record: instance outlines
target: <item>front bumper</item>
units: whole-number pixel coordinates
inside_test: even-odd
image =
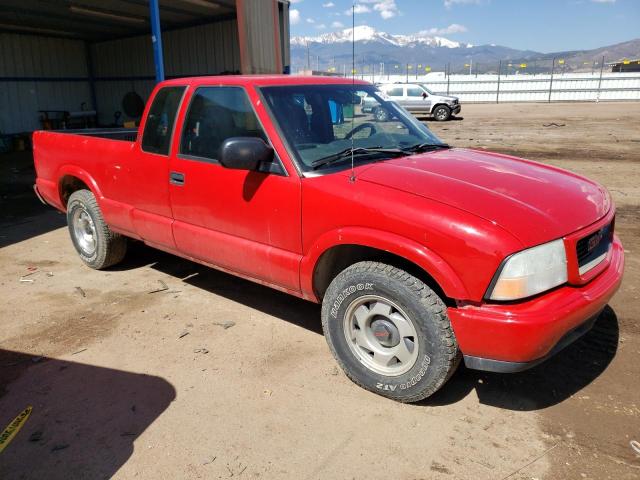
[[[460,113],[461,109],[461,105],[459,104],[456,105],[456,106],[452,108],[452,115],[456,115]]]
[[[44,205],[48,205],[47,203],[40,193],[38,189],[38,188],[37,184],[34,184],[33,187],[34,192],[39,201]]]
[[[624,266],[624,253],[619,238],[615,236],[607,258],[608,267],[587,284],[576,286],[566,285],[523,302],[516,303],[471,305],[448,308],[448,314],[466,365],[470,368],[490,371],[513,372],[527,369],[545,360],[587,332],[621,284]]]

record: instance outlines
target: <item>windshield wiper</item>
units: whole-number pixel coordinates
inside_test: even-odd
[[[416,153],[442,149],[447,149],[452,148],[447,144],[441,144],[421,143],[402,149],[405,153],[406,152]]]
[[[394,157],[407,155],[407,151],[398,149],[377,147],[352,147],[354,148],[349,148],[332,155],[318,159],[312,162],[311,166],[314,170],[327,165],[343,160],[352,156],[380,153],[386,154]]]

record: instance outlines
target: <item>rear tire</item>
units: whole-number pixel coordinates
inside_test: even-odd
[[[446,121],[450,119],[451,117],[451,109],[448,107],[444,105],[439,105],[434,109],[433,114],[434,118],[438,121]]]
[[[398,268],[377,262],[359,262],[341,272],[331,283],[325,294],[322,306],[322,321],[324,334],[335,358],[350,379],[361,387],[383,396],[402,402],[416,402],[433,394],[450,378],[459,363],[460,357],[456,339],[446,313],[446,306],[434,291],[417,278]]]
[[[105,222],[93,193],[87,190],[78,190],[70,196],[67,205],[67,222],[73,244],[83,262],[90,267],[96,269],[104,269],[119,263],[125,256],[127,248],[127,239],[122,235],[112,232]]]

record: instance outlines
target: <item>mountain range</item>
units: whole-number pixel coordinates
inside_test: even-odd
[[[474,45],[449,40],[443,37],[429,35],[423,32],[411,35],[395,35],[384,32],[380,32],[371,27],[362,25],[352,29],[347,29],[323,34],[313,37],[292,37],[291,42],[291,46],[302,46],[306,48],[307,42],[314,44],[322,44],[326,45],[350,43],[355,38],[356,43],[377,43],[399,47],[403,47],[421,45],[432,47],[459,48],[471,47]]]
[[[603,54],[607,63],[625,58],[640,58],[640,39],[594,49],[546,53],[511,48],[494,44],[478,45],[455,41],[423,32],[407,35],[392,34],[380,31],[368,26],[356,26],[354,31],[350,28],[314,36],[295,36],[291,38],[291,55],[292,71],[296,72],[309,66],[313,69],[328,70],[334,67],[339,72],[351,69],[352,57],[352,38],[355,37],[356,67],[358,71],[365,71],[374,66],[377,72],[380,63],[384,63],[387,71],[404,71],[406,65],[430,67],[432,71],[444,71],[448,65],[451,72],[468,72],[470,67],[474,73],[495,73],[501,60],[503,66],[527,63],[527,73],[549,72],[553,58],[562,61],[555,66],[565,71],[589,71],[601,62]]]

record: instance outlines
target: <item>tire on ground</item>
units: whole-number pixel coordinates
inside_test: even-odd
[[[433,110],[433,114],[434,118],[438,121],[446,121],[450,119],[451,115],[451,109],[445,105],[439,105]]]
[[[386,109],[378,107],[374,110],[374,117],[377,122],[385,122],[389,120],[390,118],[389,112]]]
[[[359,262],[342,271],[332,282],[325,293],[322,306],[322,322],[324,334],[335,358],[350,379],[361,387],[386,397],[403,402],[413,402],[421,400],[435,393],[452,375],[460,360],[458,345],[446,312],[446,306],[434,291],[417,278],[398,268],[377,262]],[[349,339],[345,325],[345,317],[351,305],[355,305],[373,296],[390,300],[405,313],[417,333],[417,338],[413,345],[418,351],[417,357],[409,371],[392,376],[379,373],[370,368],[352,349],[354,341]]]
[[[90,267],[96,269],[104,269],[119,263],[125,256],[127,248],[127,239],[122,235],[112,232],[105,222],[102,214],[93,193],[88,190],[79,190],[70,195],[67,205],[67,220],[69,232],[74,246],[83,262]],[[74,230],[73,219],[75,214],[78,209],[82,209],[90,216],[94,226],[95,232],[95,248],[93,252],[89,253],[85,252],[80,246]]]

